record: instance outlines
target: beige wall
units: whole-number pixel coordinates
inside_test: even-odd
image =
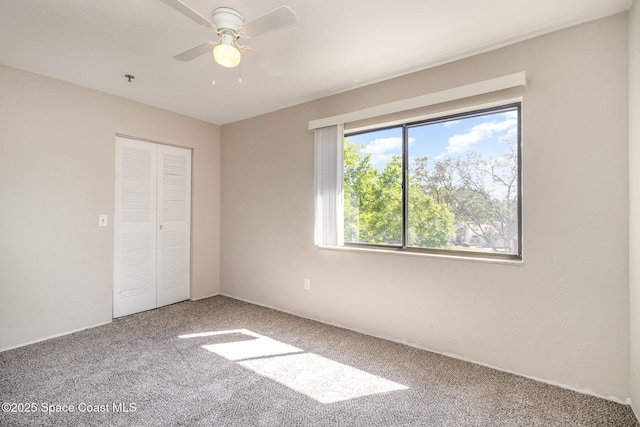
[[[629,122],[627,118],[627,16],[620,15],[534,39],[472,58],[226,126],[222,128],[137,103],[0,65],[0,350],[110,321],[112,305],[114,137],[116,133],[193,148],[193,298],[202,298],[218,292],[437,351],[621,401],[631,397],[637,414],[640,400],[640,225],[634,220],[640,207],[639,177],[640,151],[639,93],[640,11],[637,0],[629,15]],[[313,247],[313,135],[307,129],[307,121],[525,70],[529,84],[524,96],[524,266],[513,266],[431,258],[323,250]],[[110,227],[97,228],[97,214],[109,213]],[[302,291],[304,278],[311,278],[311,292]],[[627,161],[627,123],[630,141]]]
[[[116,133],[193,148],[192,277],[192,298],[202,298],[219,292],[220,148],[219,127],[172,113],[112,96],[0,65],[0,350],[13,347],[29,342],[111,321],[113,274],[114,151]],[[109,227],[97,228],[98,214],[109,214]]]
[[[628,200],[627,111],[627,16],[623,14],[554,33],[475,57],[222,127],[222,214],[221,291],[226,294],[320,320],[445,353],[621,401],[629,401]],[[470,261],[318,249],[313,245],[313,134],[307,130],[308,121],[513,73],[526,70],[528,81],[523,110],[523,220],[524,266],[514,266]],[[303,291],[303,279],[311,279],[311,292]]]
[[[630,394],[634,411],[640,420],[640,2],[635,0],[629,13],[629,144],[630,200],[630,336],[630,358],[631,362],[630,373]]]

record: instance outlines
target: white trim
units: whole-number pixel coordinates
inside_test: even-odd
[[[375,106],[352,112],[315,120],[309,121],[308,129],[313,130],[324,127],[357,121],[422,107],[428,106],[484,94],[520,86],[526,86],[526,74],[523,70],[522,72],[517,73],[491,79],[416,97],[401,100]]]
[[[444,260],[463,261],[480,262],[494,264],[520,266],[524,266],[524,259],[519,259],[501,258],[497,257],[483,256],[484,252],[477,252],[477,256],[465,251],[465,256],[452,249],[451,254],[445,253],[419,252],[421,251],[402,250],[398,248],[394,248],[357,246],[344,246],[316,245],[317,248],[323,250],[332,250],[346,252],[353,252],[375,254],[398,256],[406,256],[441,259]]]
[[[385,127],[391,127],[409,123],[422,121],[454,115],[467,113],[479,110],[490,109],[496,107],[500,107],[511,104],[519,103],[523,104],[523,96],[510,98],[501,98],[497,100],[485,103],[477,104],[475,103],[464,107],[446,110],[440,110],[426,114],[420,114],[416,113],[412,115],[401,116],[401,118],[385,121],[381,121],[373,123],[369,123],[361,126],[348,127],[344,126],[344,134],[358,133],[365,131],[379,129]]]
[[[200,297],[193,297],[192,296],[191,301],[197,301],[213,297],[220,295],[220,292],[209,295]]]

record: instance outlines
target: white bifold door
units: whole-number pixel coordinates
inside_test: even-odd
[[[114,289],[113,314],[114,318],[190,299],[190,230],[191,186],[191,150],[120,137],[116,137],[116,169],[114,235]]]

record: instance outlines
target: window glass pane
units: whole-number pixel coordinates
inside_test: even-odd
[[[518,110],[514,108],[477,115],[415,125],[408,128],[409,181],[407,246],[511,254],[517,255],[519,251],[519,227]]]
[[[398,127],[390,129],[380,130],[345,137],[344,159],[344,238],[345,242],[397,245],[402,244],[402,128]]]

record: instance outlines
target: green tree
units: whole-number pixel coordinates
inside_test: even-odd
[[[419,185],[411,184],[409,190],[409,223],[407,239],[408,246],[435,248],[447,248],[450,244],[448,240],[454,233],[453,225],[454,223],[454,216],[449,209],[449,205],[442,203],[437,203],[433,198],[426,194]]]
[[[511,254],[517,251],[518,227],[518,187],[517,154],[512,142],[505,141],[509,146],[509,151],[504,155],[487,159],[478,153],[472,152],[462,159],[449,158],[435,162],[432,168],[428,168],[428,159],[423,157],[413,160],[410,173],[414,183],[424,192],[440,203],[444,203],[450,206],[455,216],[455,226],[461,229],[468,228],[481,237],[495,250],[506,247]]]
[[[370,155],[361,156],[355,144],[345,139],[344,158],[344,240],[354,242],[360,241],[361,215],[360,213],[369,211],[375,199],[375,189],[377,178],[377,171],[372,167]],[[361,225],[366,228],[366,223]]]
[[[346,139],[344,153],[344,237],[346,241],[367,243],[402,244],[402,162],[400,156],[394,155],[381,171],[372,166],[370,154],[361,155],[355,143]],[[454,217],[446,204],[436,202],[418,185],[410,185],[410,193],[408,243],[413,246],[443,248],[448,246],[448,238],[453,234]]]

